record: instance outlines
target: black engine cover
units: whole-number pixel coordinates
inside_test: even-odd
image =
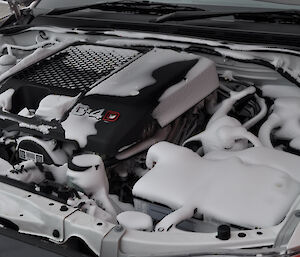
[[[118,48],[96,45],[88,45],[80,43],[68,47],[51,55],[10,77],[1,85],[0,94],[10,89],[15,90],[12,99],[12,107],[9,113],[1,111],[0,116],[0,128],[10,131],[19,130],[40,137],[76,142],[82,149],[108,156],[114,156],[123,148],[136,143],[142,140],[144,131],[149,125],[155,123],[152,113],[160,102],[160,98],[167,89],[186,79],[187,73],[196,65],[199,60],[196,55],[186,54],[164,49],[132,49]],[[68,105],[72,99],[72,105],[68,106],[63,115],[59,117],[51,116],[51,104],[47,106],[47,113],[50,113],[50,117],[40,115],[26,116],[19,114],[24,108],[33,109],[36,114],[40,113],[41,103],[45,98],[50,96],[59,100],[62,95]],[[53,114],[60,108],[60,103],[53,101]]]

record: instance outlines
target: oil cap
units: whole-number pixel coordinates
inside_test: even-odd
[[[221,240],[226,240],[230,239],[231,235],[231,230],[229,226],[227,225],[220,225],[218,228],[217,235],[216,237]]]

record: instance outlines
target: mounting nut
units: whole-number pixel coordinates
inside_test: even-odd
[[[119,225],[115,227],[114,230],[116,232],[122,232],[124,230],[123,226]]]

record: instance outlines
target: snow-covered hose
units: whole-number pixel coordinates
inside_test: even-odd
[[[271,141],[271,133],[273,129],[281,125],[281,119],[274,113],[272,113],[269,117],[267,121],[261,126],[258,136],[263,145],[270,148],[274,148]]]
[[[3,44],[1,47],[1,54],[5,48],[7,51],[9,55],[13,55],[12,50],[13,49],[25,51],[31,51],[35,50],[39,48],[42,48],[48,45],[52,45],[57,43],[59,42],[55,39],[51,39],[49,40],[45,40],[47,41],[40,42],[34,45],[27,46],[23,46],[7,44]]]
[[[249,129],[259,122],[260,121],[265,117],[268,111],[268,109],[264,99],[259,97],[256,94],[255,97],[260,107],[260,112],[255,116],[251,119],[244,123],[243,126],[244,127],[247,129]]]

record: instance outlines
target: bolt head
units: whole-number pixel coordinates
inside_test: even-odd
[[[120,225],[119,225],[115,227],[114,230],[116,232],[121,232],[125,229]]]
[[[59,231],[55,229],[54,231],[53,229],[53,234],[52,232],[53,237],[58,238],[60,237],[60,232]]]
[[[68,207],[66,205],[62,205],[60,208],[60,211],[64,211],[62,212],[68,211]]]

